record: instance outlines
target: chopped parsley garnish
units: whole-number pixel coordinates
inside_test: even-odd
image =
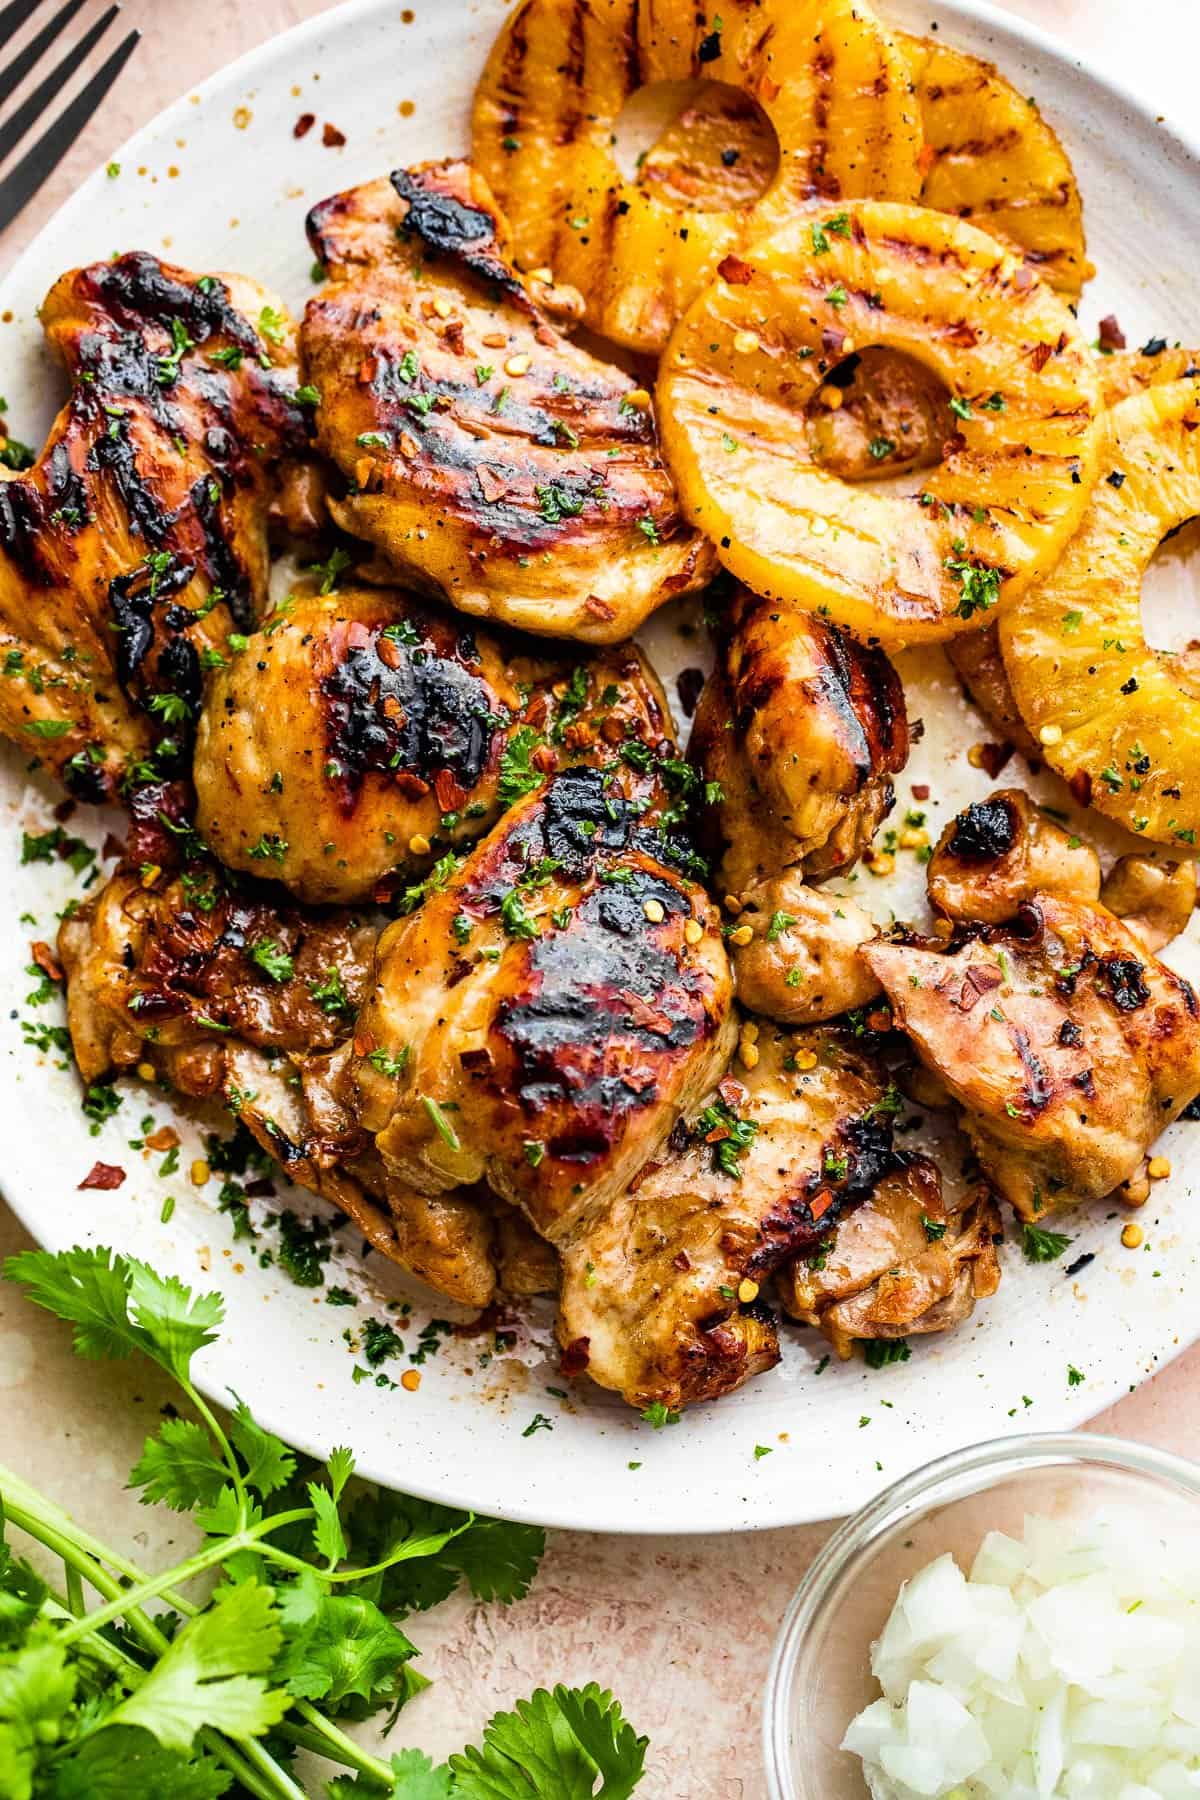
[[[677,1410],[660,1401],[653,1401],[641,1414],[642,1419],[657,1430],[680,1423],[681,1413]]]
[[[944,566],[960,582],[961,596],[955,615],[968,620],[978,611],[985,611],[996,605],[1003,579],[1002,572],[997,568],[978,565],[956,557],[951,557],[944,560]]]
[[[1073,1241],[1070,1236],[1037,1227],[1027,1222],[1023,1227],[1022,1246],[1025,1258],[1032,1263],[1042,1263],[1058,1260]]]
[[[866,1340],[864,1344],[864,1356],[868,1367],[876,1370],[899,1363],[907,1362],[911,1356],[911,1350],[906,1340],[901,1339],[876,1339]]]
[[[740,1159],[754,1142],[759,1129],[757,1122],[741,1118],[725,1101],[719,1100],[702,1110],[695,1123],[693,1134],[712,1145],[715,1165],[722,1173],[735,1179],[741,1179]]]
[[[769,923],[766,938],[767,943],[774,943],[789,928],[798,922],[797,916],[783,910],[776,910],[772,915]]]
[[[532,726],[521,726],[513,733],[501,756],[497,793],[502,806],[509,807],[541,784],[544,776],[531,766],[531,756],[543,740]]]
[[[411,1052],[410,1046],[404,1045],[394,1057],[383,1048],[378,1048],[370,1052],[365,1060],[380,1073],[390,1079],[398,1079],[403,1072],[410,1058]]]
[[[262,938],[248,949],[249,958],[274,982],[282,983],[292,979],[295,967],[293,958],[274,939]]]

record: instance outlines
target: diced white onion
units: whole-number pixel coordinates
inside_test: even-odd
[[[871,1667],[883,1693],[850,1724],[842,1748],[860,1758],[872,1800],[1200,1800],[1200,1560],[1185,1547],[1130,1528],[1127,1520],[1101,1515],[1082,1524],[1029,1517],[1021,1541],[994,1531],[983,1540],[967,1578],[949,1553],[929,1564],[902,1587],[872,1654]]]

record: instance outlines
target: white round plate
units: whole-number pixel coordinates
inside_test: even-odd
[[[350,1443],[364,1471],[393,1487],[481,1511],[568,1527],[679,1533],[785,1525],[840,1514],[928,1458],[1006,1431],[1070,1428],[1111,1402],[1199,1335],[1200,1216],[1190,1193],[1200,1164],[1200,1126],[1177,1125],[1162,1143],[1176,1170],[1145,1212],[1147,1252],[1122,1251],[1112,1210],[1101,1206],[1063,1226],[1075,1239],[1063,1261],[1032,1267],[1010,1243],[1001,1293],[953,1335],[917,1342],[910,1362],[878,1372],[824,1362],[820,1339],[788,1330],[782,1366],[744,1391],[658,1432],[584,1381],[566,1389],[551,1354],[548,1309],[521,1324],[514,1347],[497,1350],[491,1335],[452,1337],[422,1365],[419,1392],[353,1379],[355,1330],[391,1296],[413,1294],[409,1351],[424,1320],[444,1313],[344,1234],[326,1280],[355,1289],[360,1305],[337,1307],[256,1260],[271,1238],[235,1240],[214,1180],[196,1190],[185,1177],[200,1140],[186,1124],[178,1173],[160,1176],[161,1158],[129,1147],[145,1114],[170,1118],[167,1101],[125,1082],[122,1110],[91,1136],[74,1072],[26,1044],[20,1020],[56,1023],[58,1004],[28,1006],[29,939],[54,937],[54,912],[79,885],[64,864],[21,866],[19,828],[45,830],[54,799],[9,751],[0,765],[0,797],[11,819],[0,867],[6,930],[0,964],[11,1011],[0,1026],[5,1057],[3,1189],[42,1244],[106,1243],[226,1295],[227,1327],[199,1366],[209,1393],[235,1388],[267,1425],[320,1454]],[[0,380],[16,435],[37,442],[63,391],[41,348],[34,309],[61,270],[137,246],[197,270],[240,269],[276,286],[299,309],[311,288],[303,215],[322,196],[410,161],[465,150],[471,89],[506,7],[499,1],[415,0],[415,17],[392,0],[355,0],[264,46],[167,110],[84,185],[0,286]],[[1100,272],[1083,302],[1089,320],[1115,310],[1134,344],[1154,332],[1181,339],[1200,330],[1188,307],[1200,265],[1200,157],[1145,110],[1034,31],[965,0],[920,8],[894,0],[888,16],[992,57],[1063,133],[1085,194],[1089,248]],[[964,753],[986,734],[937,658],[905,663],[911,713],[927,724],[898,792],[903,810],[911,783],[930,783],[932,829],[990,785]],[[885,910],[920,907],[920,871],[913,857],[887,891],[864,875],[853,891]],[[697,656],[660,618],[646,638],[666,677]],[[129,1179],[114,1193],[77,1189],[95,1158],[125,1165]],[[346,133],[344,148],[325,148],[319,126],[297,141],[292,128],[305,111]],[[1040,796],[1069,809],[1060,785],[1043,776]],[[1171,954],[1195,975],[1200,955],[1191,943]],[[166,1194],[177,1202],[167,1224],[160,1219]],[[1029,779],[1015,760],[1003,779]],[[93,832],[78,813],[68,829]]]

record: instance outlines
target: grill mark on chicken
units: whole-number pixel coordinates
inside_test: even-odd
[[[344,814],[353,812],[367,771],[386,773],[427,793],[447,773],[464,793],[478,785],[505,718],[497,713],[498,699],[484,681],[451,656],[440,654],[429,635],[412,645],[380,623],[370,627],[354,623],[334,629],[315,660],[326,711],[325,748],[339,768],[339,803]],[[473,660],[469,638],[460,640],[459,657]]]
[[[406,236],[417,235],[431,255],[455,259],[483,281],[494,284],[523,310],[534,311],[523,285],[496,251],[496,220],[491,214],[415,178],[408,170],[397,170],[390,175],[391,184],[408,208],[399,230]]]
[[[946,847],[951,854],[965,862],[982,863],[1004,856],[1012,849],[1016,840],[1019,822],[1014,807],[1002,798],[993,798],[986,801],[972,803],[956,816]]]
[[[811,1252],[845,1215],[867,1200],[884,1177],[904,1164],[904,1158],[894,1150],[891,1120],[871,1111],[839,1122],[834,1136],[823,1145],[817,1167],[806,1174],[797,1188],[780,1196],[779,1205],[765,1216],[760,1226],[761,1244],[746,1261],[746,1271],[755,1279],[765,1278],[789,1258]]]
[[[596,889],[576,908],[568,929],[539,940],[529,951],[524,979],[496,1015],[496,1032],[514,1053],[514,1091],[536,1129],[538,1115],[551,1106],[571,1105],[570,1131],[553,1136],[548,1147],[555,1157],[585,1165],[608,1154],[622,1132],[622,1115],[656,1100],[655,1081],[644,1057],[687,1050],[708,1028],[695,979],[680,971],[675,958],[647,937],[644,905],[653,899],[669,913],[691,915],[686,901],[670,883],[637,869],[629,885]]]

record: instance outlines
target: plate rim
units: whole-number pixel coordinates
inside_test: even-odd
[[[871,1501],[850,1468],[824,1492],[816,1510],[805,1499],[805,1484],[799,1480],[784,1494],[764,1494],[757,1505],[744,1497],[745,1514],[722,1523],[686,1510],[668,1521],[651,1510],[642,1515],[635,1495],[629,1495],[625,1512],[612,1516],[613,1493],[575,1495],[565,1505],[524,1504],[517,1498],[486,1509],[495,1517],[552,1529],[600,1531],[617,1536],[688,1537],[789,1528],[841,1518]],[[1007,45],[1017,54],[1039,57],[1098,89],[1102,98],[1120,108],[1200,172],[1200,132],[1154,111],[1153,104],[1121,78],[1036,23],[1000,9],[989,0],[935,0],[923,8],[917,0],[898,0],[898,10],[931,20],[985,34],[999,63]],[[261,42],[185,89],[111,152],[113,160],[128,162],[179,119],[189,119],[235,86],[252,86],[259,71],[273,69],[279,59],[301,56],[309,43],[353,28],[360,21],[386,21],[395,13],[391,0],[344,0]],[[107,184],[103,162],[49,218],[0,279],[0,296],[23,280],[47,235],[88,209]],[[1129,1385],[1115,1376],[1099,1379],[1098,1393],[1068,1390],[1051,1410],[1045,1430],[1059,1432],[1076,1430],[1129,1394]],[[330,1446],[305,1432],[302,1414],[293,1417],[283,1401],[256,1405],[255,1417],[301,1451],[324,1460]],[[0,1169],[0,1196],[39,1245],[64,1248],[76,1238],[45,1231],[34,1190],[15,1198],[5,1169]],[[475,1464],[443,1481],[416,1479],[401,1491],[466,1510],[475,1508],[466,1488]],[[1153,1369],[1135,1385],[1141,1386],[1200,1341],[1200,1314],[1192,1332],[1160,1347]],[[229,1393],[201,1355],[194,1375],[201,1392],[223,1406]],[[396,1481],[367,1452],[355,1472],[387,1488]]]

